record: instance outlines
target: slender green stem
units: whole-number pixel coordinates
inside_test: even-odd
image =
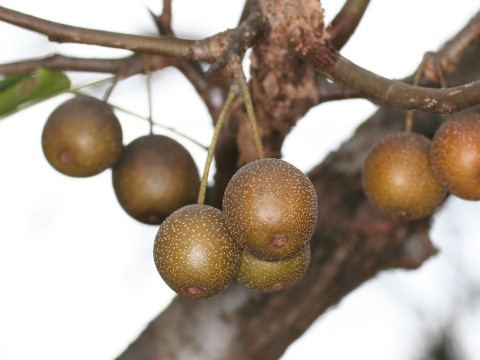
[[[118,76],[115,76],[112,81],[109,87],[108,88],[105,92],[103,96],[103,101],[107,103],[110,96],[113,91],[114,88],[118,82]]]
[[[209,147],[202,178],[199,191],[197,204],[204,204],[206,195],[207,185],[208,176],[216,145],[220,132],[221,128],[226,117],[226,115],[230,107],[238,92],[238,86],[232,85],[226,100],[220,114],[216,124],[213,136]]]
[[[123,76],[124,78],[126,74],[129,66],[129,62],[130,61],[126,60],[121,62],[121,64],[118,69],[115,73],[115,75],[110,86],[105,93],[103,97],[103,102],[108,102],[108,100],[111,94],[118,83]]]
[[[439,83],[441,88],[443,89],[448,87],[444,73],[440,62],[437,57],[435,60],[435,70],[439,81],[437,82]]]
[[[190,141],[205,150],[208,150],[208,147],[202,144],[196,140],[189,136],[185,134],[180,132],[174,128],[152,121],[153,125],[154,125],[169,131]],[[149,122],[149,118],[138,114],[129,110],[113,104],[110,104],[113,108],[117,110],[138,118]]]
[[[148,113],[148,117],[150,128],[150,135],[153,135],[153,128],[152,107],[152,93],[151,78],[150,59],[148,54],[143,53],[142,55],[144,67],[144,71],[146,75],[146,82],[148,102]]]
[[[408,110],[407,113],[405,121],[405,130],[406,132],[410,132],[412,131],[413,123],[413,116],[414,110]]]
[[[185,134],[180,132],[174,128],[158,123],[153,121],[152,114],[151,90],[148,90],[149,94],[149,116],[145,117],[124,108],[111,104],[112,108],[138,118],[148,121],[150,125],[150,133],[153,133],[152,126],[157,126],[173,133],[186,139],[200,147],[205,150],[208,150],[208,147],[202,144],[193,138]],[[73,93],[78,95],[83,88],[92,86],[104,83],[110,81],[116,82],[118,79],[117,75],[112,77],[81,85],[71,89],[63,91]],[[151,89],[151,86],[148,82],[150,82],[147,77],[147,85],[148,89]],[[152,72],[148,71],[147,75]],[[64,92],[54,95],[55,96]],[[112,85],[110,89],[114,86]]]
[[[258,158],[263,158],[264,154],[263,146],[261,138],[258,129],[257,122],[255,117],[253,103],[244,72],[242,66],[238,72],[238,82],[240,86],[242,94],[245,104],[249,121],[253,136],[256,148]]]
[[[81,90],[88,87],[99,85],[110,82],[114,79],[114,75],[110,77],[104,78],[102,79],[87,83],[79,85],[73,88],[69,89],[66,90],[58,94],[70,92],[71,93],[76,94]]]
[[[151,124],[159,127],[169,131],[190,141],[205,150],[208,150],[208,147],[202,144],[193,138],[185,134],[180,132],[174,128],[158,123],[153,121],[151,115],[149,117],[145,117],[129,110],[116,105],[110,103],[111,107],[117,110],[138,118],[150,122],[151,120]],[[108,77],[110,78],[103,79],[93,82],[81,85],[76,87],[59,93],[52,96],[56,96],[62,93],[69,92],[77,95],[80,94],[80,90],[84,88],[104,83],[112,80],[116,77]]]

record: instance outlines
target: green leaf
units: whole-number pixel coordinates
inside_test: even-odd
[[[22,74],[17,74],[9,75],[0,80],[0,92],[17,83],[22,80],[31,76],[30,73],[24,73]]]
[[[38,68],[34,73],[28,75],[24,74],[25,78],[21,79],[19,78],[15,79],[8,77],[2,80],[1,85],[5,80],[3,92],[0,87],[0,117],[6,116],[18,109],[20,105],[25,104],[32,101],[39,102],[48,98],[57,93],[70,88],[70,80],[63,72],[55,70],[50,70],[42,68]],[[8,86],[6,84],[10,82]]]

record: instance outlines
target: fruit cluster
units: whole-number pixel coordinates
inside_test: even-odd
[[[314,230],[317,217],[317,196],[312,184],[306,175],[292,165],[280,159],[263,158],[245,165],[236,172],[225,189],[222,211],[206,205],[188,205],[172,213],[161,225],[156,236],[154,246],[154,258],[157,269],[164,280],[173,290],[182,295],[198,299],[213,296],[225,288],[236,277],[240,283],[253,290],[260,292],[270,292],[282,289],[292,285],[302,278],[309,264],[310,258],[310,249],[309,242]]]
[[[111,107],[104,101],[88,96],[81,95],[64,102],[54,110],[46,122],[42,135],[42,148],[47,161],[58,171],[68,176],[79,177],[94,176],[111,167],[113,187],[120,206],[134,219],[147,224],[161,224],[154,242],[154,262],[162,278],[176,293],[193,298],[206,298],[214,295],[226,287],[235,278],[247,287],[260,292],[276,291],[292,285],[302,278],[310,262],[310,239],[313,233],[317,217],[317,197],[312,184],[306,175],[291,164],[279,159],[263,158],[245,165],[231,179],[225,191],[222,211],[208,205],[194,204],[200,185],[198,171],[192,158],[184,147],[169,137],[151,134],[139,137],[124,147],[121,126]]]
[[[181,144],[166,136],[150,134],[136,139],[124,147],[121,124],[111,108],[105,101],[82,95],[73,98],[59,105],[48,118],[42,133],[42,148],[47,161],[57,170],[66,175],[76,177],[87,177],[96,175],[112,167],[112,180],[115,194],[122,208],[134,219],[147,224],[159,224],[172,212],[182,206],[195,202],[200,182],[198,170],[190,154]]]
[[[47,120],[42,135],[42,146],[46,159],[57,170],[66,175],[77,177],[93,176],[111,167],[113,188],[120,205],[134,219],[147,224],[160,224],[154,243],[154,261],[160,275],[173,290],[182,295],[198,299],[213,296],[228,286],[234,278],[247,287],[258,292],[273,292],[290,286],[303,277],[310,262],[310,241],[316,224],[318,208],[316,192],[308,177],[294,166],[280,159],[262,158],[240,168],[229,181],[224,193],[222,210],[203,204],[194,204],[200,185],[198,170],[191,156],[183,146],[169,137],[152,134],[140,137],[124,147],[121,126],[111,107],[104,101],[88,96],[77,96],[58,106]],[[463,199],[480,200],[480,114],[473,113],[453,117],[442,124],[432,140],[413,132],[402,132],[388,135],[372,148],[364,164],[362,183],[367,197],[376,208],[393,217],[408,220],[420,219],[431,215],[443,202],[448,192]]]
[[[424,218],[432,214],[445,199],[447,192],[460,198],[468,200],[480,200],[480,114],[475,113],[453,116],[442,124],[431,140],[422,135],[410,132],[404,132],[388,135],[373,147],[367,157],[363,171],[363,186],[366,194],[371,203],[382,212],[396,218],[411,220]]]

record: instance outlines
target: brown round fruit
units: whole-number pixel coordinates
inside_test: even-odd
[[[47,161],[58,171],[66,175],[76,177],[87,177],[95,175],[114,165],[122,151],[122,131],[120,123],[109,105],[103,101],[89,96],[78,96],[63,103],[54,110],[45,124],[42,135],[42,148]]]
[[[161,135],[147,135],[136,139],[125,147],[117,163],[112,170],[112,180],[115,193],[120,204],[127,213],[138,221],[148,224],[159,224],[174,211],[184,206],[196,202],[200,181],[197,168],[189,152],[178,142],[168,137]]]
[[[381,211],[393,217],[408,220],[418,219],[426,217],[433,213],[438,206],[442,203],[446,195],[446,189],[439,182],[431,169],[429,155],[431,141],[424,136],[416,133],[403,132],[392,134],[387,136],[372,148],[365,162],[363,172],[363,186],[367,196],[372,204]]]
[[[228,286],[238,272],[241,256],[241,250],[232,239],[224,223],[221,211],[210,206],[205,205],[193,204],[181,208],[171,214],[161,225],[157,233],[154,244],[154,259],[157,270],[165,282],[178,294],[195,299],[200,299],[213,296]]]
[[[257,292],[266,293],[282,290],[293,285],[303,278],[310,262],[310,244],[306,244],[308,245],[294,256],[284,260],[270,262],[261,260],[244,251],[242,254],[240,269],[237,275],[238,281],[246,287]]]
[[[480,114],[473,113],[471,114],[461,115],[451,118],[442,124],[433,138],[431,150],[431,160],[433,170],[439,179],[453,195],[468,200],[480,200]]]
[[[308,243],[313,233],[317,217],[318,210],[317,197],[313,185],[307,176],[297,168],[283,160],[271,158],[264,158],[252,162],[244,166],[236,172],[229,182],[224,193],[223,206],[225,222],[235,241],[246,251],[260,259],[270,261],[282,260],[294,256]]]

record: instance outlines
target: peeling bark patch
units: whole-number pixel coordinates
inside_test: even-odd
[[[314,66],[320,68],[324,68],[333,67],[337,63],[338,59],[338,52],[334,48],[329,42],[322,43],[320,42],[316,42],[309,47],[307,53],[305,54],[306,58],[310,60]]]
[[[448,92],[448,96],[453,96],[462,92],[462,90],[455,90],[457,91],[453,91],[449,93]],[[467,87],[468,87],[468,83],[467,85],[464,86]]]

